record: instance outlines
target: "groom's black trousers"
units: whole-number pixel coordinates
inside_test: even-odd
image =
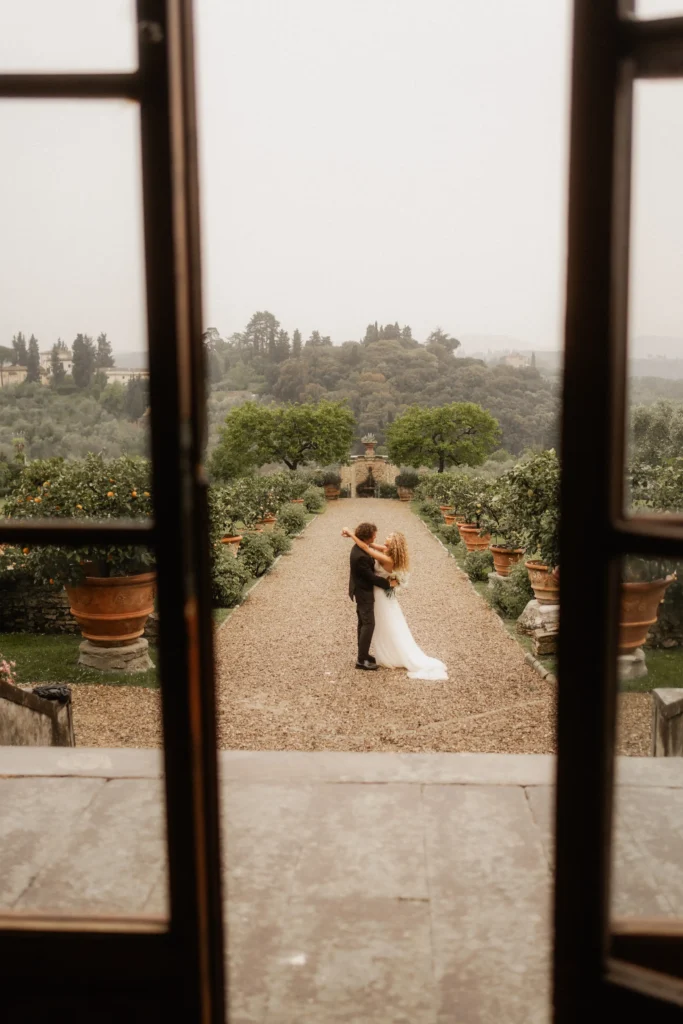
[[[357,589],[355,595],[358,624],[357,630],[358,640],[358,661],[362,663],[368,659],[375,626],[374,605],[374,591]]]

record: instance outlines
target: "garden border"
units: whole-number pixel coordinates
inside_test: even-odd
[[[230,608],[214,610],[223,610],[227,613],[220,623],[215,626],[215,634],[220,633],[235,611],[246,603],[250,596],[260,583],[268,576],[283,557],[288,557],[294,552],[289,552],[278,555],[262,575],[253,580],[252,585],[247,585],[239,602]],[[301,531],[291,537],[292,540],[301,539],[308,528],[323,512],[312,513],[312,518],[306,522]]]
[[[557,677],[529,652],[525,651],[515,634],[507,628],[500,615],[489,605],[496,619],[505,632],[520,648],[524,653],[524,660],[541,678],[550,684],[557,684]],[[431,529],[428,524],[415,510],[411,508],[413,514],[426,530],[442,547],[450,558],[456,562],[456,568],[465,578],[478,599],[485,600],[478,592],[467,575],[457,562],[456,558],[439,536]]]

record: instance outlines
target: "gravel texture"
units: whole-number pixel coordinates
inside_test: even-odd
[[[447,553],[407,505],[396,501],[360,499],[335,501],[293,543],[292,555],[282,558],[217,632],[219,742],[222,749],[389,751],[445,751],[549,753],[555,750],[555,686],[541,679],[524,660],[524,652]],[[368,519],[377,523],[381,539],[394,528],[406,533],[413,561],[410,586],[399,598],[416,640],[427,653],[446,662],[450,677],[447,683],[409,680],[403,671],[389,670],[367,673],[355,670],[355,607],[347,595],[350,542],[340,537],[341,528]],[[154,747],[160,738],[158,692],[131,687],[83,686],[74,687],[74,714],[78,745]],[[650,695],[629,693],[620,699],[620,753],[649,754]]]

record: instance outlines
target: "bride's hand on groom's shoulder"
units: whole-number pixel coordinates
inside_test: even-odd
[[[341,536],[344,537],[349,537],[350,535],[348,528],[344,527],[343,527],[341,531]]]

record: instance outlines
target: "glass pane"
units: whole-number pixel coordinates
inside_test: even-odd
[[[137,67],[135,0],[61,0],[22,0],[22,3],[3,3],[0,8],[0,72],[26,72],[129,71]]]
[[[0,164],[0,215],[4,238],[0,271],[5,286],[0,318],[0,488],[7,486],[17,467],[39,459],[84,459],[90,453],[100,453],[103,459],[147,455],[149,447],[146,325],[139,143],[139,112],[135,106],[116,101],[87,103],[23,101],[0,103],[0,131],[10,156]],[[74,493],[72,514],[89,504]],[[109,517],[111,510],[99,507],[99,514]]]
[[[683,770],[683,563],[662,558],[627,557],[623,560],[618,659],[618,754],[625,755],[618,758],[613,855],[612,910],[614,917],[675,917],[683,914]]]
[[[636,0],[636,13],[638,17],[650,19],[683,15],[683,4],[682,0]]]
[[[683,82],[637,82],[635,87],[629,333],[628,466],[626,504],[627,510],[670,513],[683,511],[683,491],[679,491],[679,480],[683,482],[683,293],[680,284],[683,274],[683,213],[679,184],[683,171]]]
[[[22,544],[4,547],[0,555],[0,911],[77,915],[143,915],[167,913],[166,883],[165,810],[160,761],[161,732],[154,561],[146,548],[131,550],[129,563],[124,564],[121,549],[112,545],[96,564],[92,550]]]

